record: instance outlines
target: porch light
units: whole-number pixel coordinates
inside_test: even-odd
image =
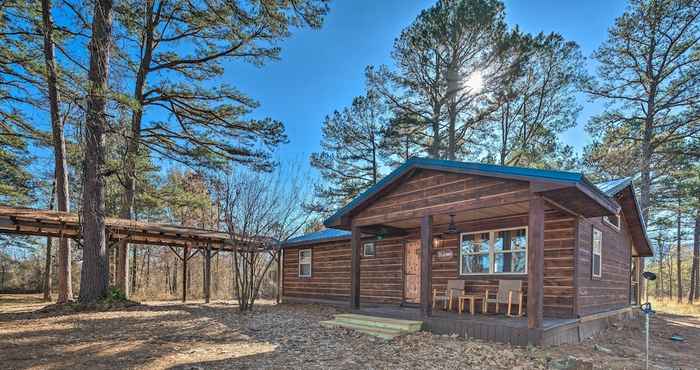
[[[454,219],[455,214],[450,214],[450,221],[447,230],[446,234],[456,234],[460,233],[455,224]]]

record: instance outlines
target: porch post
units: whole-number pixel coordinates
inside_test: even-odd
[[[352,251],[351,266],[351,283],[350,306],[355,309],[359,309],[360,305],[360,270],[361,234],[357,226],[352,226],[351,231],[351,247]]]
[[[536,196],[529,201],[528,225],[528,269],[527,304],[528,326],[530,328],[542,329],[543,321],[543,289],[544,281],[543,277],[544,265],[544,200],[541,196]]]
[[[204,266],[204,297],[205,303],[210,303],[211,293],[211,243],[208,243],[205,251]]]
[[[281,247],[277,253],[277,287],[276,302],[278,305],[281,301],[283,284],[283,261],[282,263],[283,249],[282,251]]]
[[[432,278],[432,258],[433,236],[433,215],[426,215],[421,220],[421,227],[420,231],[421,235],[421,289],[420,296],[421,312],[424,317],[431,316],[432,314],[431,290],[432,286],[431,282]]]
[[[185,245],[184,249],[182,263],[183,261],[182,270],[182,303],[186,302],[187,296],[187,266],[189,257],[190,247]]]

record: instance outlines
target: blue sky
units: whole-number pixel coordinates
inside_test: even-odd
[[[321,30],[296,30],[293,36],[278,45],[282,47],[281,60],[269,63],[261,68],[239,63],[226,64],[225,81],[261,102],[261,107],[254,112],[255,117],[267,116],[283,121],[291,142],[278,150],[277,156],[281,159],[294,159],[306,162],[310,153],[318,150],[324,116],[349,104],[353,97],[364,92],[364,68],[368,65],[391,64],[390,54],[394,40],[403,28],[412,22],[422,9],[429,7],[435,1],[401,0],[342,0],[331,3],[330,12]],[[507,23],[511,26],[518,24],[526,33],[557,32],[580,45],[584,56],[588,57],[606,38],[608,29],[625,9],[626,1],[620,0],[557,1],[548,0],[506,0]],[[580,150],[589,141],[584,126],[589,117],[601,111],[601,104],[588,102],[582,95],[580,101],[584,107],[577,121],[577,126],[563,134],[562,140]]]

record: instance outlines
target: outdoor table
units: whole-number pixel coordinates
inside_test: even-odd
[[[469,303],[470,314],[474,315],[475,313],[475,301],[479,300],[479,299],[483,300],[483,295],[462,295],[458,297],[459,307],[459,312],[461,315],[464,310],[464,302],[468,299]]]

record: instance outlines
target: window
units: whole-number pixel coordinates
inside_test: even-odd
[[[471,233],[465,233],[461,235],[460,261],[460,274],[464,275],[473,274],[522,274],[526,272],[527,262],[527,228],[517,228]]]
[[[595,228],[593,228],[592,247],[592,276],[599,279],[602,275],[602,232]]]
[[[299,250],[299,277],[311,277],[312,255],[312,250],[310,249]]]
[[[607,224],[616,230],[620,231],[621,219],[620,214],[616,214],[616,215],[611,217],[609,216],[603,216],[602,218],[603,222]]]
[[[366,257],[371,257],[375,256],[375,244],[373,243],[364,243],[363,246],[363,256]]]

